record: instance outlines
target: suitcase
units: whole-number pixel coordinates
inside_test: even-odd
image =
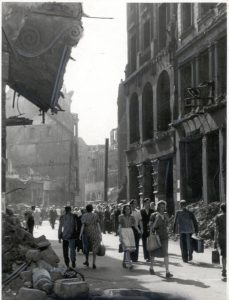
[[[220,264],[220,258],[219,251],[217,250],[213,250],[212,253],[212,264]]]
[[[196,236],[192,236],[192,242],[193,250],[198,253],[203,253],[204,251],[204,240],[201,238]]]

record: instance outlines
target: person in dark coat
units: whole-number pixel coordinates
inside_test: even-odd
[[[198,224],[194,214],[186,208],[186,201],[181,199],[180,203],[180,207],[181,209],[176,213],[173,231],[174,231],[174,234],[179,234],[180,236],[180,245],[182,257],[183,261],[186,262],[193,260],[192,259],[193,250],[191,237],[193,233],[199,234],[198,233]]]
[[[59,227],[58,232],[58,236],[59,242],[60,244],[62,239],[63,241],[63,254],[65,263],[67,267],[69,267],[69,263],[71,258],[72,266],[74,269],[76,265],[76,247],[75,247],[77,235],[77,218],[75,214],[71,213],[71,207],[66,205],[65,210],[65,214],[60,217]],[[70,251],[70,260],[69,257],[69,249]]]
[[[33,232],[35,224],[34,216],[35,206],[31,206],[31,210],[25,212],[26,226],[26,227],[31,235],[33,235]]]
[[[144,259],[148,261],[150,261],[150,256],[148,251],[147,250],[147,239],[149,235],[149,225],[150,215],[155,212],[150,207],[150,198],[144,198],[143,201],[144,208],[139,212],[141,212],[143,229],[142,240],[143,249]]]
[[[221,213],[216,216],[215,223],[215,248],[219,247],[221,251],[222,259],[222,266],[223,264],[222,272],[222,276],[225,277],[226,277],[226,253],[227,255],[226,247],[227,243],[226,239],[227,235],[226,224],[226,204],[224,203],[221,204],[221,209],[222,213]]]

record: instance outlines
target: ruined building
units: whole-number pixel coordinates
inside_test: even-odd
[[[64,73],[67,63],[71,57],[71,49],[79,43],[83,29],[81,21],[83,13],[81,3],[31,2],[4,2],[2,6],[2,114],[2,199],[3,204],[6,190],[6,171],[7,167],[6,152],[6,126],[13,126],[32,125],[31,119],[25,118],[19,114],[7,119],[6,114],[6,87],[7,85],[16,92],[13,98],[13,107],[18,96],[23,97],[35,105],[41,114],[43,123],[45,123],[45,113],[55,114],[59,111],[63,110],[59,103],[60,98],[63,97],[62,89]],[[33,127],[27,130],[32,142],[42,141],[43,135],[33,136]],[[77,161],[71,167],[76,168]],[[15,134],[15,139],[19,137]]]
[[[12,103],[13,95],[12,90],[7,94],[6,101],[6,114],[9,119],[17,114],[19,109],[23,116],[33,120],[33,124],[24,126],[7,126],[7,161],[11,161],[13,167],[22,178],[29,180],[29,182],[34,181],[34,177],[40,177],[40,181],[43,181],[42,190],[35,188],[29,183],[24,192],[24,189],[10,196],[15,198],[14,203],[18,203],[17,199],[24,197],[24,201],[29,204],[50,206],[51,204],[62,205],[68,201],[75,205],[77,195],[79,191],[78,164],[78,115],[70,112],[73,92],[68,92],[64,90],[64,99],[60,99],[59,103],[64,111],[57,114],[46,113],[46,123],[42,124],[42,118],[34,105],[30,103],[24,98],[18,98],[18,104],[12,109]]]
[[[135,198],[141,200],[145,197],[149,197],[153,200],[166,199],[169,213],[173,213],[178,201],[183,198],[190,202],[194,202],[202,199],[207,202],[225,199],[225,175],[226,89],[226,4],[220,3],[203,4],[198,3],[131,3],[127,5],[128,61],[125,80],[120,83],[118,101],[118,127],[119,155],[121,159],[119,167],[119,179],[121,184],[127,176],[127,199]]]

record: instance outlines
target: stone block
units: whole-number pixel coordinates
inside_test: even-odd
[[[89,287],[87,282],[83,281],[78,281],[78,279],[74,278],[72,279],[63,279],[57,280],[54,284],[54,292],[56,295],[57,296],[62,299],[74,299],[77,297],[85,297],[88,295],[89,291]]]
[[[51,244],[50,243],[47,239],[46,241],[42,241],[38,243],[37,244],[38,248],[40,249],[44,249],[48,248]]]
[[[41,253],[40,250],[31,249],[27,251],[26,254],[26,259],[27,261],[31,261],[35,262],[39,261],[41,257]]]
[[[48,248],[42,251],[41,252],[41,259],[42,259],[47,262],[51,265],[55,267],[56,267],[59,262],[60,262],[59,258],[54,251],[50,245]]]
[[[47,298],[47,296],[45,292],[35,289],[25,288],[27,287],[22,287],[19,291],[19,292],[17,296],[17,300],[46,300]]]
[[[32,279],[32,272],[30,271],[24,271],[20,273],[21,280],[22,279],[25,283],[27,281],[31,281]]]

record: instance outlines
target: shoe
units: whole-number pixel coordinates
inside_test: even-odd
[[[146,258],[146,262],[150,262],[152,261],[148,258],[147,260]]]
[[[222,277],[227,277],[226,272],[226,270],[222,270]]]
[[[150,268],[149,271],[151,275],[155,275],[155,272],[153,268]]]
[[[129,265],[128,267],[129,271],[133,270],[133,265]]]
[[[170,278],[174,276],[169,272],[166,273],[166,278]]]
[[[183,262],[188,263],[188,259],[183,259]]]
[[[75,268],[76,266],[75,262],[72,262],[72,267]]]
[[[96,269],[96,265],[94,263],[93,265],[93,269]]]
[[[83,264],[87,266],[89,266],[89,262],[87,261],[86,260]]]
[[[193,259],[192,255],[191,254],[188,258],[188,261],[192,261]]]

